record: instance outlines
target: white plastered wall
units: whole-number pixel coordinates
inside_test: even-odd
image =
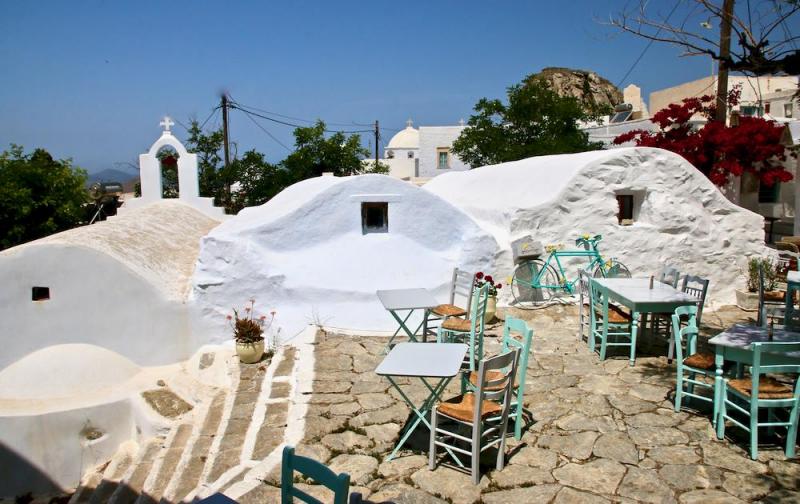
[[[456,266],[475,270],[491,268],[497,249],[494,239],[463,213],[444,201],[410,184],[382,175],[365,175],[345,178],[322,177],[295,184],[261,207],[247,209],[214,230],[201,243],[201,251],[193,281],[192,297],[198,314],[191,319],[199,325],[194,329],[209,342],[225,341],[232,336],[224,318],[234,307],[242,308],[249,298],[255,298],[257,315],[277,310],[276,325],[282,327],[282,339],[287,340],[311,323],[354,330],[391,330],[397,325],[379,302],[375,290],[420,287],[434,289],[442,303],[446,300],[446,287]],[[370,201],[388,202],[388,233],[362,234],[361,203]]]
[[[52,345],[67,343],[89,343],[113,350],[140,365],[150,366],[172,363],[187,359],[196,347],[189,330],[186,305],[181,301],[167,298],[162,291],[114,258],[90,248],[72,245],[46,243],[14,248],[4,252],[0,265],[0,279],[4,287],[0,290],[0,341],[4,350],[0,353],[0,369],[33,351]],[[33,286],[49,288],[50,300],[32,301]]]
[[[684,271],[711,279],[709,298],[711,302],[731,304],[735,301],[735,289],[743,286],[742,269],[748,255],[769,255],[769,249],[764,245],[763,218],[728,201],[712,183],[680,156],[664,150],[644,148],[626,148],[577,154],[533,158],[438,177],[423,187],[458,206],[492,232],[503,250],[498,258],[498,277],[507,278],[513,271],[510,244],[512,240],[529,234],[544,243],[562,243],[574,248],[574,240],[583,233],[600,234],[604,236],[599,248],[605,257],[615,257],[627,265],[635,276],[649,276],[668,263]],[[634,226],[620,226],[617,220],[617,193],[635,193],[640,204]],[[510,292],[503,289],[501,300],[509,301]]]

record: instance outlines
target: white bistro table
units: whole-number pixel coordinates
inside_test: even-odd
[[[630,309],[631,313],[631,333],[632,341],[636,342],[639,323],[639,316],[654,313],[666,313],[673,312],[677,307],[697,304],[697,299],[666,284],[656,281],[652,282],[654,287],[650,290],[650,278],[600,278],[591,280],[608,289],[610,299]],[[630,364],[635,365],[635,346],[631,351]]]
[[[427,322],[429,311],[440,304],[436,300],[429,291],[423,288],[378,290],[377,295],[384,307],[393,317],[397,321],[399,326],[387,343],[387,351],[392,345],[394,339],[402,329],[411,341],[417,341],[416,335],[422,330],[423,341],[427,340]],[[416,310],[423,310],[423,320],[413,332],[407,325],[408,320]],[[409,311],[403,319],[398,312]]]
[[[726,360],[734,362],[738,365],[747,365],[753,363],[752,343],[759,342],[800,342],[800,332],[794,332],[779,328],[773,328],[773,336],[770,341],[768,328],[751,325],[737,324],[732,327],[710,339],[708,343],[715,346],[715,366],[716,364],[714,407],[714,422],[716,422],[716,417],[721,399],[723,379],[723,365]],[[765,365],[795,364],[800,363],[800,352],[794,352],[785,354],[761,353],[761,362]]]
[[[395,345],[374,371],[381,376],[385,376],[390,383],[399,393],[412,410],[416,418],[407,424],[397,445],[387,459],[392,460],[397,453],[421,422],[430,429],[428,417],[432,406],[449,383],[459,372],[468,349],[467,345],[458,343],[445,343],[431,344],[404,342]],[[429,391],[429,395],[418,408],[403,391],[394,377],[410,377],[419,378]]]

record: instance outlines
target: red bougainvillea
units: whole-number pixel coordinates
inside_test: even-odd
[[[724,185],[731,175],[738,176],[746,172],[755,173],[768,187],[778,181],[786,182],[793,178],[781,163],[786,160],[786,148],[781,142],[784,126],[758,117],[739,116],[738,126],[728,126],[712,119],[715,115],[714,96],[706,96],[684,99],[681,104],[672,104],[655,114],[651,120],[662,129],[657,132],[634,130],[616,137],[613,142],[618,145],[632,140],[639,146],[660,148],[674,152],[682,156],[718,186]],[[708,119],[704,126],[696,129],[689,122],[696,113]],[[728,97],[728,104],[732,106],[738,103],[741,89],[733,89]]]

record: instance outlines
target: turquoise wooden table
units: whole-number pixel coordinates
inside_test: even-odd
[[[399,393],[412,410],[415,418],[407,424],[397,445],[387,459],[392,460],[397,453],[421,422],[430,429],[429,417],[431,408],[452,379],[459,374],[468,346],[460,343],[435,343],[430,344],[405,342],[396,344],[375,370],[376,374],[386,377],[390,383]],[[412,377],[420,379],[430,392],[429,396],[418,406],[405,394],[395,379],[397,377]]]
[[[630,309],[631,313],[631,338],[633,342],[637,341],[639,322],[639,316],[651,313],[670,313],[680,306],[696,305],[697,299],[670,286],[657,281],[653,283],[653,289],[650,288],[650,278],[593,278],[592,281],[607,288],[611,300]],[[630,364],[632,367],[635,363],[636,344],[631,344]]]
[[[716,367],[714,395],[714,422],[715,424],[720,403],[723,381],[723,366],[725,361],[729,361],[750,366],[753,362],[752,342],[800,342],[800,332],[787,331],[781,328],[774,328],[772,339],[769,338],[769,328],[740,324],[738,324],[710,339],[709,343],[715,346],[715,361]],[[800,353],[776,354],[763,353],[761,357],[761,365],[800,364]]]

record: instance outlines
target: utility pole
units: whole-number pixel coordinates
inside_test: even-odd
[[[228,112],[228,101],[227,94],[223,92],[221,99],[221,103],[223,123],[223,136],[224,158],[224,171],[225,193],[226,203],[230,203],[231,199],[229,178],[228,169],[230,164],[229,143]]]
[[[715,120],[725,124],[727,115],[728,77],[728,61],[730,57],[731,29],[734,4],[734,0],[724,0],[720,31],[720,43],[717,92],[716,101],[716,111]]]
[[[375,164],[374,169],[377,170],[379,161],[379,137],[380,139],[379,123],[377,119],[375,122],[375,128],[374,132],[375,138]]]

